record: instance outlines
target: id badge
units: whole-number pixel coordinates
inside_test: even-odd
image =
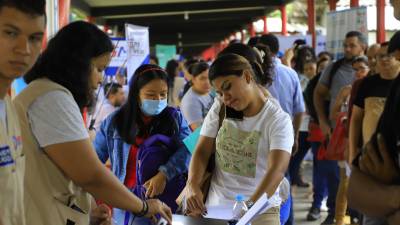
[[[2,145],[4,146],[0,146],[0,167],[3,167],[14,164],[14,159],[13,159],[11,151],[9,146],[7,145]]]

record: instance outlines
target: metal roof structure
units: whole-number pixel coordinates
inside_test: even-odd
[[[125,23],[129,23],[137,25],[149,27],[150,33],[150,43],[152,46],[156,44],[174,44],[181,48],[184,54],[198,54],[211,45],[222,40],[232,33],[248,28],[249,24],[281,6],[293,1],[294,0],[73,0],[72,3],[79,4],[89,10],[91,16],[104,23],[110,26],[117,26],[118,30],[122,31]]]

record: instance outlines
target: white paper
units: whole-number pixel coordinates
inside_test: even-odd
[[[227,220],[231,220],[233,216],[232,214],[232,210],[233,206],[229,206],[225,205],[226,206],[211,206],[207,207],[207,215],[203,216],[206,218],[216,219]]]
[[[269,203],[268,198],[266,193],[264,193],[255,203],[250,209],[247,213],[245,213],[243,217],[240,219],[236,225],[246,225],[250,223],[258,214],[271,208],[271,206]]]

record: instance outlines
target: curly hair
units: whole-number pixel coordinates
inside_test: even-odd
[[[49,42],[47,47],[31,70],[24,76],[25,81],[28,83],[40,78],[46,78],[68,89],[72,94],[76,102],[81,110],[92,103],[93,99],[93,94],[89,84],[90,80],[91,72],[93,68],[91,61],[94,58],[113,51],[113,46],[111,41],[108,36],[95,25],[82,21],[71,23],[60,30]]]
[[[255,77],[256,82],[264,86],[270,85],[272,83],[273,67],[272,55],[268,47],[262,44],[258,44],[253,48],[247,45],[239,43],[235,43],[230,45],[218,54],[218,56],[226,55],[231,53],[239,55],[247,59],[252,67]]]

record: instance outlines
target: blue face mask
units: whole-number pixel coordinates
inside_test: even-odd
[[[167,99],[159,100],[154,100],[144,99],[141,104],[141,106],[140,106],[143,113],[148,116],[155,116],[160,114],[167,106]]]

